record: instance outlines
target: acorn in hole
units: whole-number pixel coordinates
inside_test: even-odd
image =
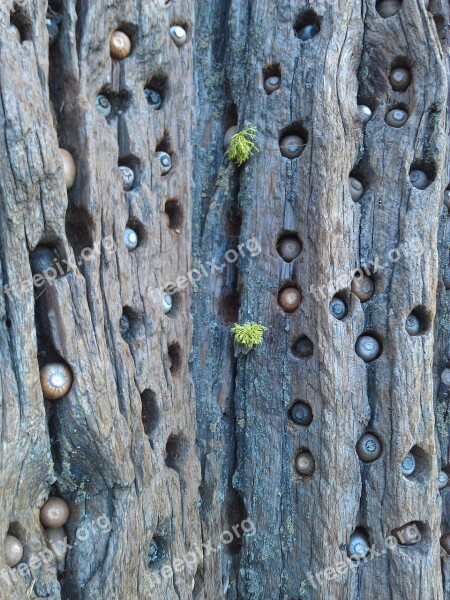
[[[16,42],[21,43],[21,35],[19,30],[14,24],[10,23],[8,28],[11,36]]]
[[[374,294],[375,288],[373,280],[369,277],[363,274],[364,275],[357,276],[355,275],[352,281],[351,286],[351,292],[363,302],[370,300]]]
[[[411,546],[417,544],[421,539],[421,534],[418,527],[416,523],[411,522],[393,530],[392,535],[398,540],[399,544],[406,546]]]
[[[286,235],[281,238],[277,244],[277,248],[278,252],[285,262],[290,263],[300,255],[302,248],[300,240],[294,235]]]
[[[51,400],[59,399],[65,396],[71,388],[73,379],[71,371],[68,366],[62,363],[49,363],[41,368],[40,373],[40,380],[44,398]]]
[[[150,88],[145,88],[144,91],[145,96],[148,103],[154,110],[158,110],[161,108],[162,104],[162,99],[161,95],[157,90]]]
[[[330,312],[335,319],[342,320],[346,316],[347,312],[347,304],[341,299],[336,297],[332,299],[329,308]]]
[[[66,524],[69,517],[69,507],[66,501],[58,497],[49,497],[40,510],[40,518],[42,525],[46,528],[59,528]]]
[[[119,168],[122,177],[123,183],[123,187],[124,191],[130,191],[133,187],[135,179],[135,176],[133,170],[129,167],[125,165],[120,165]]]
[[[158,151],[156,155],[160,167],[160,171],[161,175],[165,175],[171,171],[172,165],[172,160],[170,156],[167,152],[162,151]]]
[[[303,426],[308,426],[312,423],[313,415],[311,407],[306,403],[302,401],[297,401],[292,407],[290,411],[290,417],[293,422],[298,425]]]
[[[362,435],[357,444],[356,449],[358,455],[361,461],[368,463],[373,462],[379,458],[382,452],[382,445],[380,439],[374,434],[369,432]]]
[[[388,125],[395,128],[399,128],[403,126],[407,122],[408,118],[407,112],[399,108],[395,108],[387,113],[385,121]]]
[[[117,60],[121,60],[129,56],[131,52],[131,41],[129,37],[124,32],[120,31],[115,31],[112,35],[110,39],[110,54],[112,58]]]
[[[280,88],[281,84],[281,80],[280,76],[276,75],[272,75],[268,77],[267,77],[264,82],[264,88],[267,94],[268,95],[273,94],[272,93]]]
[[[48,546],[53,553],[56,561],[58,563],[63,561],[67,552],[67,536],[64,527],[59,527],[57,528],[47,529],[45,533]]]
[[[106,118],[108,118],[111,114],[112,109],[111,104],[109,100],[105,95],[99,94],[96,98],[95,105],[96,109],[99,113],[100,114]]]
[[[316,23],[309,23],[301,27],[297,32],[297,37],[302,41],[308,41],[314,37],[318,34],[320,30],[320,26]]]
[[[446,487],[448,484],[449,479],[447,473],[444,471],[442,469],[439,473],[438,478],[438,489],[442,489]]]
[[[429,184],[429,179],[425,172],[421,170],[411,170],[409,176],[410,174],[410,179],[411,183],[416,189],[423,190],[427,188]]]
[[[43,273],[49,269],[55,267],[55,261],[57,261],[57,257],[55,252],[52,248],[44,246],[37,246],[34,251],[30,254],[30,264],[33,276],[34,275]]]
[[[53,45],[57,38],[59,34],[59,28],[62,21],[62,16],[49,8],[46,17],[46,25],[49,38],[49,46]]]
[[[163,310],[165,314],[169,313],[172,308],[173,304],[172,296],[169,293],[165,292],[163,294],[163,303],[162,301]]]
[[[359,180],[354,177],[350,177],[349,180],[349,188],[351,197],[353,201],[359,201],[362,197],[364,193],[364,189],[363,185]]]
[[[416,461],[414,456],[410,451],[403,460],[401,466],[402,474],[407,477],[413,474],[416,468]]]
[[[444,204],[447,209],[450,210],[450,189],[446,189],[444,192]]]
[[[357,559],[361,559],[367,556],[369,552],[370,548],[369,540],[367,536],[364,532],[357,528],[350,536],[349,541],[347,547],[347,554],[349,558]]]
[[[16,566],[21,560],[23,556],[24,549],[22,544],[18,538],[12,535],[7,534],[5,538],[4,545],[5,562],[8,566],[12,568]]]
[[[185,29],[181,26],[179,25],[174,25],[170,27],[169,32],[171,38],[177,46],[181,46],[184,45],[187,39],[187,33]]]
[[[371,120],[372,116],[372,112],[370,108],[366,105],[358,105],[358,110],[361,122],[364,124],[368,123]]]
[[[449,554],[450,554],[450,533],[443,535],[440,539],[440,544],[443,549]]]
[[[301,300],[301,293],[299,289],[294,287],[287,287],[280,291],[278,298],[279,303],[285,312],[292,312],[296,310],[300,304]]]
[[[226,130],[223,143],[224,149],[228,149],[230,147],[231,141],[233,136],[237,133],[238,129],[237,125],[233,125]]]
[[[135,230],[129,227],[126,227],[124,231],[124,242],[126,247],[131,251],[135,249],[138,245],[138,236]]]
[[[379,343],[373,336],[367,335],[363,335],[358,338],[355,347],[356,354],[366,362],[370,362],[374,360],[379,356],[381,351],[381,347]]]
[[[293,348],[294,354],[298,357],[304,359],[309,359],[313,355],[314,347],[312,341],[306,336],[302,336],[296,343]]]
[[[384,18],[388,18],[395,15],[401,8],[401,2],[398,0],[379,0],[376,4],[376,9],[380,16]]]
[[[130,327],[130,321],[128,317],[125,313],[123,313],[119,321],[119,331],[121,335],[124,335],[129,331]]]
[[[290,159],[294,159],[300,156],[302,153],[306,144],[301,136],[295,135],[286,135],[281,139],[280,144],[280,149],[282,156]]]
[[[441,376],[441,380],[442,382],[445,386],[450,388],[450,368],[446,368],[442,371]]]
[[[74,183],[76,175],[76,170],[75,163],[71,154],[67,150],[60,148],[59,150],[62,163],[64,179],[67,190],[71,189]]]
[[[389,77],[390,84],[395,91],[403,91],[407,89],[411,83],[412,78],[411,73],[408,69],[399,67],[393,69]]]
[[[158,559],[159,555],[159,550],[157,542],[153,539],[152,538],[150,545],[148,555],[148,562],[151,563],[155,562]]]
[[[416,336],[420,333],[421,327],[420,321],[417,316],[412,313],[407,318],[405,327],[407,332],[410,336]]]
[[[314,458],[310,452],[306,450],[299,453],[296,457],[295,462],[296,469],[299,474],[303,476],[309,476],[313,474],[315,469],[315,462]]]

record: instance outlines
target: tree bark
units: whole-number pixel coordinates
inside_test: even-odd
[[[450,178],[447,154],[448,5],[442,0],[404,0],[397,14],[383,19],[372,0],[340,0],[298,4],[290,0],[121,0],[51,0],[50,9],[61,17],[58,36],[50,47],[46,26],[47,3],[39,0],[0,1],[0,285],[1,511],[1,535],[14,534],[24,546],[23,560],[13,569],[0,564],[0,599],[127,600],[143,599],[244,600],[442,600],[450,597],[450,557],[440,548],[440,536],[450,532],[450,485],[438,491],[438,472],[449,469],[449,393],[440,376],[449,363],[448,211],[442,200]],[[67,556],[57,565],[40,554],[47,546],[39,512],[48,495],[63,497],[70,506]],[[73,372],[73,385],[64,399],[44,400],[38,370],[51,362],[64,362]],[[258,151],[240,168],[223,149],[226,130],[255,125]],[[62,271],[34,290],[31,265],[40,247],[50,247]],[[263,344],[247,351],[234,342],[231,325],[254,321],[266,326]],[[347,560],[347,543],[357,527],[365,531],[373,550],[361,564]],[[376,433],[382,444],[381,458],[369,464],[360,461],[355,446],[364,432]],[[364,266],[376,285],[374,297],[363,304],[350,290],[353,273]],[[383,347],[379,358],[367,364],[354,351],[361,334],[373,334]],[[414,523],[421,535],[417,544],[388,548],[391,531]],[[286,133],[301,134],[306,144],[300,157],[291,160],[281,155],[280,140]],[[131,39],[131,55],[121,61],[110,58],[110,37],[118,29]],[[287,314],[279,304],[278,293],[289,284],[302,291],[299,309]],[[303,252],[289,264],[279,254],[280,237],[298,235]],[[68,149],[76,162],[74,187],[66,191],[58,148]],[[388,79],[393,67],[409,68],[413,79],[406,91],[394,91]],[[309,426],[297,426],[289,413],[296,400],[309,404],[314,418]],[[299,451],[313,455],[316,469],[310,477],[300,477],[294,464]],[[408,120],[400,129],[388,126],[385,115],[396,107],[408,112]],[[336,293],[349,308],[343,320],[333,318],[328,306]],[[136,176],[132,191],[124,191],[118,165],[130,166]],[[423,191],[411,185],[410,170],[424,170],[431,184]],[[362,181],[365,195],[355,203],[348,192],[350,175]],[[413,311],[421,323],[420,335],[408,336],[404,322]],[[417,462],[413,476],[402,476],[401,463],[411,450]],[[178,47],[168,32],[174,24],[185,28],[188,40]],[[95,107],[98,94],[106,95],[113,110],[106,119]],[[123,240],[126,226],[136,231],[139,246],[130,252]],[[171,154],[172,171],[162,176],[156,152]],[[280,76],[281,87],[268,96],[263,83],[270,74]],[[146,88],[158,89],[163,105],[157,111],[146,98]],[[297,341],[307,338],[313,352],[303,359],[295,352]],[[363,126],[357,105],[368,104],[374,116]],[[316,36],[301,41],[303,25],[317,24]],[[163,291],[172,292],[172,310],[164,314]],[[16,41],[9,22],[17,26],[22,40]]]

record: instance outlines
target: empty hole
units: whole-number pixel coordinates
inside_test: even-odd
[[[239,291],[235,290],[230,293],[225,295],[220,301],[219,308],[219,313],[222,319],[227,323],[234,323],[238,321],[238,318],[241,300]]]
[[[174,342],[169,345],[168,351],[169,367],[172,375],[177,375],[181,372],[182,366],[182,353],[180,345],[176,342]]]
[[[225,519],[228,524],[227,531],[222,534],[221,541],[225,546],[230,555],[236,555],[241,551],[243,544],[244,536],[246,532],[243,528],[247,529],[245,522],[248,516],[244,501],[239,493],[233,488],[227,490],[225,501]]]
[[[295,232],[287,232],[287,231],[282,234],[278,240],[277,245],[277,250],[279,254],[284,261],[289,263],[296,259],[300,254],[302,250],[302,243]]]
[[[167,553],[167,542],[166,537],[161,535],[155,534],[152,539],[149,546],[148,559],[148,566],[152,569],[159,568],[160,566],[165,560]]]
[[[312,423],[313,419],[313,412],[311,406],[307,402],[301,401],[295,401],[292,405],[288,411],[289,418],[297,425],[307,427]]]
[[[320,29],[320,18],[313,10],[308,10],[301,13],[297,18],[294,24],[294,28],[295,34],[301,41],[307,41],[313,38],[319,33]]]
[[[10,15],[10,25],[14,28],[11,33],[15,33],[15,30],[17,30],[20,37],[20,42],[28,41],[32,39],[31,21],[17,5],[14,5],[14,11]]]
[[[279,63],[267,65],[263,68],[263,84],[265,90],[268,96],[280,88],[281,84],[281,68]]]
[[[303,152],[308,140],[308,132],[301,122],[296,122],[282,129],[279,136],[279,144],[281,153],[285,158],[294,159],[300,156]]]
[[[144,87],[144,92],[147,102],[150,106],[156,110],[159,110],[162,106],[164,102],[166,96],[168,84],[168,78],[163,74],[158,74],[151,77],[146,83]]]
[[[391,533],[398,541],[401,546],[409,547],[424,550],[426,551],[431,539],[430,530],[428,525],[420,521],[412,521],[392,530]]]
[[[83,255],[87,255],[93,248],[93,242],[94,222],[88,211],[84,208],[80,206],[78,207],[69,207],[66,213],[65,225],[66,233],[69,242],[72,247],[78,263],[82,262]],[[82,252],[86,249],[86,253]]]
[[[241,229],[242,221],[242,213],[239,208],[233,206],[227,211],[225,221],[225,231],[228,237],[235,238],[239,238]]]
[[[177,233],[181,229],[183,222],[183,212],[180,204],[178,200],[173,199],[167,201],[165,205],[165,212],[169,228],[173,230],[178,230]]]
[[[401,467],[404,476],[413,481],[420,483],[424,483],[427,481],[431,467],[431,461],[429,456],[423,449],[416,445],[410,451],[403,459]]]
[[[7,328],[10,328],[12,325],[11,319],[7,317],[5,320],[5,324]]]
[[[379,15],[384,18],[388,18],[398,13],[402,6],[401,0],[377,0],[376,5],[376,9]]]
[[[418,189],[422,190],[427,188],[435,180],[436,174],[436,168],[435,164],[424,160],[419,159],[413,162],[411,166],[409,175],[410,177],[411,184]]]
[[[410,336],[418,336],[423,335],[429,331],[432,322],[431,315],[424,306],[418,306],[411,312],[406,321],[406,330]]]
[[[314,348],[313,342],[305,335],[303,335],[293,344],[292,349],[293,354],[297,357],[306,360],[310,359],[313,356]]]
[[[189,447],[187,440],[181,435],[177,434],[172,434],[168,439],[166,445],[166,455],[165,462],[168,467],[177,471],[178,471],[181,465],[184,461],[188,453]]]

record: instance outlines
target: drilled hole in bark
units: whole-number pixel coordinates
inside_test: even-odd
[[[15,2],[13,10],[10,15],[10,25],[18,31],[20,38],[21,43],[32,40],[32,22],[29,16],[25,14],[21,6],[16,3]]]
[[[38,297],[45,289],[46,285],[51,285],[57,279],[66,275],[69,270],[69,266],[60,258],[56,248],[52,246],[38,245],[29,255],[31,271],[32,271],[35,294]]]
[[[263,85],[265,92],[269,95],[276,91],[280,88],[281,84],[281,67],[279,63],[273,63],[264,66],[262,75],[263,79]]]
[[[148,565],[150,569],[158,569],[164,562],[167,556],[167,541],[166,537],[161,535],[155,534],[152,539],[149,546],[148,559]]]
[[[308,133],[302,122],[299,121],[291,124],[280,131],[279,140],[280,151],[283,157],[293,160],[301,156],[308,142]]]
[[[376,5],[376,9],[379,15],[383,18],[388,18],[393,16],[398,13],[402,6],[402,0],[377,0]]]
[[[65,224],[66,234],[69,242],[73,249],[77,263],[80,265],[85,258],[89,256],[94,244],[93,242],[94,222],[91,216],[85,208],[80,207],[69,207],[66,214]]]
[[[239,493],[233,487],[227,491],[225,502],[225,519],[228,524],[228,529],[221,534],[221,542],[225,547],[228,552],[232,555],[236,555],[242,550],[244,534],[248,532],[248,517],[245,505]]]
[[[134,309],[128,306],[124,306],[122,314],[119,323],[119,331],[124,340],[128,343],[131,343],[137,336],[139,331],[142,326],[142,317],[141,313]]]
[[[431,461],[429,456],[423,449],[416,445],[409,452],[403,459],[401,464],[402,474],[410,480],[420,483],[425,483],[427,482],[431,467]]]
[[[291,231],[283,231],[277,242],[276,247],[278,253],[284,261],[289,263],[296,259],[300,254],[302,250],[302,243],[296,233]]]
[[[150,436],[158,426],[160,419],[160,413],[155,392],[149,389],[145,389],[141,394],[142,412],[142,420],[144,431],[147,436]]]
[[[168,467],[174,470],[178,471],[185,459],[188,453],[189,447],[187,440],[181,435],[177,434],[172,434],[168,439],[166,445],[166,455],[165,462]]]
[[[234,206],[229,208],[226,214],[225,221],[225,232],[228,237],[235,239],[239,238],[242,224],[242,213],[240,209]]]
[[[288,410],[288,415],[291,421],[297,425],[307,427],[312,424],[313,418],[313,412],[311,407],[308,403],[304,401],[296,400],[291,406]]]
[[[144,93],[148,104],[155,110],[160,110],[164,103],[168,88],[168,79],[166,75],[159,73],[148,79],[144,87]]]
[[[235,290],[227,294],[220,300],[219,309],[219,313],[223,321],[227,323],[233,323],[238,322],[239,311],[241,302],[240,291]]]
[[[412,521],[392,530],[391,533],[402,547],[423,551],[427,551],[430,545],[431,537],[430,528],[428,524],[420,521]]]
[[[180,345],[176,342],[174,342],[169,345],[168,352],[168,359],[169,367],[171,372],[173,376],[179,375],[182,369],[182,351]]]
[[[420,190],[426,189],[435,180],[436,174],[436,166],[434,163],[424,160],[419,160],[414,161],[411,166],[409,175],[412,186]]]
[[[7,317],[5,320],[5,324],[7,328],[11,328],[12,324],[11,319]]]
[[[299,14],[295,21],[294,25],[294,29],[296,37],[303,41],[307,41],[311,39],[317,35],[320,31],[320,18],[315,12],[311,10],[307,10]]]
[[[432,317],[429,311],[423,306],[415,307],[408,317],[405,325],[407,333],[411,336],[420,336],[426,334],[430,330],[432,321]]]
[[[310,359],[313,355],[314,347],[313,343],[310,338],[305,335],[303,335],[293,344],[292,349],[293,354],[297,357],[301,359],[306,360]]]
[[[171,199],[166,202],[165,206],[165,210],[166,220],[170,229],[179,232],[183,224],[183,211],[179,201],[175,199]]]

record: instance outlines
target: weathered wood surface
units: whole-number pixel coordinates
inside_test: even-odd
[[[422,0],[405,0],[398,15],[382,20],[371,0],[317,1],[313,7],[321,21],[319,35],[303,43],[293,33],[297,17],[311,6],[289,0],[171,0],[62,0],[51,5],[63,15],[59,37],[49,51],[45,23],[46,3],[41,0],[0,1],[0,285],[0,334],[2,419],[0,485],[1,534],[14,533],[23,541],[29,573],[15,575],[1,560],[1,600],[32,598],[64,599],[299,600],[450,599],[450,559],[440,558],[439,535],[450,531],[450,490],[437,491],[438,469],[449,466],[449,398],[439,376],[448,359],[449,300],[443,281],[448,262],[448,228],[442,193],[450,180],[447,158],[446,2],[431,0],[428,12]],[[65,569],[29,562],[46,545],[38,511],[49,494],[63,496],[71,506]],[[39,244],[55,247],[60,259],[78,260],[84,248],[101,248],[53,283],[38,300],[32,290],[29,255]],[[356,526],[365,527],[379,556],[322,585],[307,575],[320,574],[344,560],[348,538]],[[256,124],[259,152],[239,170],[224,156],[223,137],[228,125]],[[70,364],[75,382],[67,397],[52,404],[42,399],[38,367],[58,356]],[[386,266],[376,274],[375,298],[363,305],[347,292],[353,270],[377,258]],[[268,326],[263,345],[245,355],[235,351],[230,325],[253,319]],[[412,521],[423,522],[423,538],[418,545],[387,552],[384,540],[391,530]],[[309,135],[304,153],[292,162],[280,156],[279,133],[298,122]],[[358,459],[354,446],[365,429],[376,432],[384,443],[381,459],[365,467]],[[355,355],[355,340],[365,330],[376,332],[383,344],[383,354],[369,367]],[[288,281],[300,286],[304,298],[298,310],[288,317],[276,302],[279,288]],[[132,36],[133,54],[118,64],[109,57],[109,37],[118,27]],[[397,59],[410,64],[414,80],[406,93],[393,92],[386,77]],[[304,246],[299,258],[287,265],[275,248],[283,231],[297,232]],[[176,292],[172,314],[163,314],[160,290],[196,268],[194,285]],[[406,318],[417,305],[425,307],[430,326],[425,335],[410,338],[403,329]],[[152,77],[167,78],[163,108],[155,112],[145,100],[144,87]],[[309,402],[315,417],[308,428],[295,426],[286,415],[295,398]],[[66,193],[57,147],[69,149],[78,167],[74,187]],[[313,477],[301,480],[293,467],[297,451],[307,446],[317,466]],[[401,475],[400,462],[413,446],[421,448],[419,475],[409,481]],[[412,163],[430,170],[434,182],[423,192],[411,187],[408,175]],[[334,320],[327,308],[334,293],[344,290],[351,309],[344,321]],[[275,64],[281,68],[282,87],[268,97],[263,88],[263,69]],[[388,110],[399,103],[407,107],[410,120],[400,129],[389,128],[383,121]],[[361,203],[353,203],[348,192],[348,176],[355,168],[367,188]],[[137,169],[136,188],[125,194],[117,167],[121,160]],[[98,92],[105,91],[113,98],[115,115],[107,121],[94,109]],[[314,343],[313,357],[305,362],[293,355],[291,346],[304,334]],[[161,148],[173,153],[174,169],[162,178],[154,152]],[[187,27],[189,41],[179,49],[168,36],[169,27],[176,22]],[[122,243],[126,223],[135,225],[141,245],[131,254]],[[363,129],[357,113],[357,98],[374,108],[374,118]],[[27,39],[18,44],[7,30],[12,9]],[[246,536],[240,527],[229,545],[220,536],[249,518],[255,527]],[[169,228],[165,204],[176,199],[183,216]],[[421,251],[389,261],[390,251],[406,243]],[[123,311],[131,319],[131,331],[122,337],[118,325]],[[158,542],[159,558],[149,563],[151,539]],[[111,522],[111,532],[99,527],[101,516]],[[161,569],[182,559],[176,573]],[[51,119],[50,98],[56,111],[56,123]],[[238,261],[229,251],[240,247]]]

